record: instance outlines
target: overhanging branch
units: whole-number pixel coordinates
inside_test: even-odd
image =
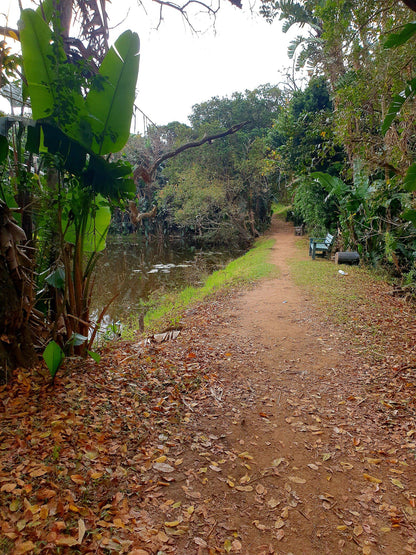
[[[191,148],[195,148],[201,146],[206,143],[210,143],[215,140],[221,138],[231,135],[237,132],[250,122],[247,121],[234,125],[224,132],[207,136],[205,135],[202,139],[182,145],[173,151],[166,153],[157,159],[148,170],[142,166],[141,166],[135,170],[134,175],[135,180],[141,177],[145,182],[150,183],[159,165],[168,159],[172,158],[185,151]]]

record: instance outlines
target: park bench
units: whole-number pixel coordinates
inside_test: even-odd
[[[329,252],[332,246],[334,240],[334,236],[328,233],[325,238],[310,238],[309,251],[309,255],[312,256],[312,259],[315,259],[316,253],[320,252],[324,257],[327,252]]]

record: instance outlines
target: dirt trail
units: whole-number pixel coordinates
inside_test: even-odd
[[[175,553],[181,554],[229,552],[256,555],[267,553],[302,555],[325,554],[389,554],[416,553],[415,468],[414,446],[380,425],[380,420],[367,403],[365,387],[371,382],[370,370],[356,354],[340,329],[329,323],[304,292],[293,284],[287,260],[299,255],[291,225],[275,221],[271,234],[276,240],[271,260],[280,270],[279,277],[265,281],[228,302],[210,308],[210,314],[191,315],[192,325],[185,331],[183,341],[187,341],[196,361],[210,357],[217,377],[189,414],[188,435],[182,446],[183,468],[187,469],[182,478],[171,484],[166,495],[197,506],[191,520],[191,533],[179,539]],[[174,520],[178,514],[166,507],[165,519]]]

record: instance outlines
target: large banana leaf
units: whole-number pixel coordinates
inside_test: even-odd
[[[416,78],[408,81],[406,88],[398,94],[394,96],[389,106],[387,114],[383,122],[382,127],[382,133],[385,134],[398,114],[405,103],[407,101],[414,97],[416,93]]]
[[[32,114],[34,119],[39,119],[47,117],[52,114],[55,103],[55,97],[53,84],[56,77],[51,54],[52,32],[39,14],[29,8],[21,12],[20,29],[20,36],[22,48],[24,72],[27,82],[32,104]]]
[[[127,142],[129,135],[139,64],[139,36],[131,31],[125,31],[117,40],[104,59],[98,73],[103,77],[102,86],[92,88],[86,99],[86,116],[85,125],[81,130],[84,136],[84,144],[87,137],[90,136],[90,144],[85,145],[97,154],[102,155],[119,151]]]
[[[106,239],[111,219],[111,211],[109,205],[101,195],[97,195],[93,201],[92,210],[85,210],[85,207],[79,207],[73,206],[72,215],[73,220],[68,220],[69,214],[63,214],[62,219],[62,229],[65,241],[75,245],[80,235],[82,239],[82,251],[89,253],[102,251],[106,246]],[[78,231],[82,228],[82,232]]]

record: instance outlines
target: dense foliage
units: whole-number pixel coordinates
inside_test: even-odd
[[[414,94],[416,87],[414,76],[414,25],[411,21],[414,15],[403,3],[311,0],[299,2],[282,0],[263,4],[262,12],[269,20],[277,16],[284,22],[284,30],[297,25],[301,34],[293,42],[289,51],[299,67],[307,67],[311,77],[307,88],[292,95],[286,108],[281,112],[269,134],[269,169],[274,171],[293,198],[296,217],[305,221],[311,233],[336,232],[338,248],[358,250],[367,261],[389,267],[397,275],[406,275],[408,281],[413,279],[416,238],[414,203],[414,172],[412,164],[416,156]]]
[[[282,96],[278,87],[266,85],[253,90],[234,94],[229,98],[215,98],[194,107],[190,118],[191,126],[173,122],[167,126],[151,129],[146,138],[132,137],[124,150],[126,158],[134,164],[140,164],[146,156],[156,158],[162,151],[176,148],[181,144],[194,141],[201,137],[219,134],[242,122],[247,122],[238,133],[211,141],[196,149],[187,150],[165,163],[152,183],[141,180],[138,184],[138,199],[140,210],[148,211],[153,203],[157,205],[158,215],[155,220],[148,220],[142,225],[145,232],[184,236],[195,241],[219,244],[247,244],[268,226],[271,213],[271,188],[265,167],[266,139],[267,132],[281,108]]]

